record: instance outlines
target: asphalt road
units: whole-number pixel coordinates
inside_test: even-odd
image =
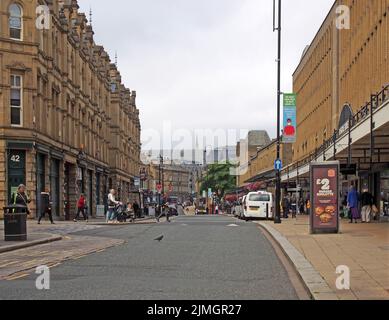
[[[50,290],[40,291],[35,288],[36,274],[17,280],[0,282],[0,299],[137,299],[142,300],[179,299],[190,300],[194,299],[249,300],[278,299],[297,299],[296,293],[283,266],[276,255],[270,243],[254,223],[239,222],[233,218],[216,216],[212,217],[177,217],[172,224],[113,226],[80,232],[76,235],[94,236],[127,240],[125,244],[75,260],[66,262],[50,270]],[[165,236],[161,242],[153,240],[162,235]]]

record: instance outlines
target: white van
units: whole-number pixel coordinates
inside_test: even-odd
[[[251,218],[258,219],[262,218],[265,219],[272,219],[274,210],[273,203],[273,195],[270,193],[262,191],[257,192],[250,192],[246,197],[243,204],[243,218],[247,220]]]

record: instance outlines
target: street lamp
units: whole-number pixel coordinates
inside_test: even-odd
[[[282,19],[281,14],[282,10],[281,5],[281,0],[278,0],[278,23],[276,28],[276,0],[273,0],[273,32],[277,30],[278,32],[278,43],[277,72],[277,160],[280,160],[280,156],[281,138],[280,134],[281,128],[281,94],[282,96],[281,87],[281,32]],[[276,168],[276,197],[274,224],[281,224],[281,208],[280,204],[281,198],[281,170],[278,168]]]

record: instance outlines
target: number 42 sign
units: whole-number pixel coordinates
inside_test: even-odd
[[[12,155],[10,158],[10,159],[12,162],[16,162],[19,163],[20,161],[20,155]]]

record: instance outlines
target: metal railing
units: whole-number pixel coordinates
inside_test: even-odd
[[[336,156],[336,141],[347,132],[371,115],[375,110],[381,106],[386,102],[389,101],[389,84],[386,84],[380,92],[371,96],[371,101],[359,109],[357,113],[350,118],[348,125],[347,130],[340,131],[340,129],[335,130],[333,135],[327,140],[318,148],[313,152],[308,155],[304,158],[290,165],[284,169],[284,173],[286,173],[301,167],[314,161],[322,154],[333,145],[334,147],[334,153]]]

